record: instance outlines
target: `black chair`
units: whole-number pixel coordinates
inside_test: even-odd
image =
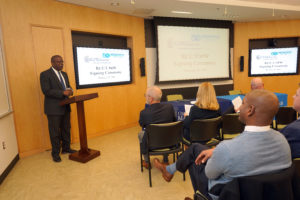
[[[217,185],[213,187],[209,192],[219,197],[219,200],[284,200],[295,200],[300,198],[296,196],[297,191],[299,194],[299,185],[297,189],[294,181],[296,169],[295,163],[292,166],[284,170],[277,172],[258,175],[252,176],[239,177],[224,185]],[[194,200],[207,200],[209,199],[197,191],[194,196]]]
[[[227,114],[222,116],[222,127],[221,131],[222,135],[222,139],[231,139],[233,138],[244,131],[245,126],[239,119],[239,115],[238,113],[235,113],[231,114]]]
[[[297,118],[297,112],[291,107],[280,107],[276,115],[275,116],[275,129],[278,130],[278,125],[286,125],[296,120]]]
[[[290,168],[277,172],[253,176],[241,177],[237,178],[225,185],[220,194],[219,200],[284,200],[294,200],[293,187],[293,178],[295,171],[295,167],[293,164]]]
[[[200,143],[209,146],[214,146],[218,144],[219,143],[220,135],[220,129],[221,121],[222,121],[221,117],[216,117],[218,118],[204,119],[199,119],[195,120],[191,123],[190,130],[190,142],[193,143]]]
[[[151,124],[146,127],[146,129],[145,133],[147,136],[147,153],[148,159],[150,162],[150,156],[153,155],[166,155],[173,154],[175,160],[175,153],[177,158],[178,158],[178,152],[182,152],[183,151],[183,147],[181,142],[182,140],[183,122],[181,121],[177,121],[177,122],[158,124]],[[151,163],[149,162],[149,181],[150,187],[152,187],[151,172]],[[143,172],[142,157],[142,153],[140,152],[141,167],[141,171]],[[185,174],[183,174],[183,178],[185,181]]]
[[[293,185],[294,199],[296,200],[300,199],[300,158],[295,158],[293,161],[294,166],[295,164],[295,172],[293,181]]]
[[[168,101],[172,101],[183,100],[183,98],[182,94],[170,94],[172,95],[168,95],[166,96],[167,100]]]

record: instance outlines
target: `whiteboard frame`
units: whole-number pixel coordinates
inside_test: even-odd
[[[6,66],[5,56],[4,49],[3,40],[2,29],[0,25],[0,62],[3,62],[0,64],[0,68],[2,63],[2,74],[0,74],[0,76],[3,76],[4,83],[4,87],[7,99],[8,110],[3,112],[4,113],[0,113],[0,119],[4,117],[13,112],[12,106],[11,104],[11,100],[9,86],[7,77]]]

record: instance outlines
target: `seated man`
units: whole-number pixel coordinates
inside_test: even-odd
[[[152,124],[167,123],[176,121],[176,118],[174,110],[172,105],[170,104],[161,104],[160,102],[162,95],[162,91],[157,86],[153,86],[149,88],[148,88],[145,95],[146,99],[146,103],[150,105],[140,112],[140,116],[139,123],[143,130],[139,133],[138,137],[140,142],[141,147],[141,151],[144,157],[143,166],[147,168],[148,168],[149,164],[149,161],[145,155],[147,151],[147,136],[146,136],[144,131],[147,125]],[[168,163],[168,155],[164,156],[164,163]]]
[[[254,77],[251,81],[251,90],[262,89],[264,89],[264,84],[261,78],[257,77],[255,79]],[[235,108],[234,109],[235,112],[239,112],[240,107],[239,109],[239,107]]]
[[[264,84],[261,78],[253,78],[251,81],[251,90],[262,89],[264,89]]]
[[[290,146],[292,155],[292,158],[300,158],[300,120],[298,119],[285,127],[280,131],[286,138]],[[293,105],[293,109],[297,111],[299,114],[300,110],[300,88],[298,88],[295,95],[293,97],[294,100]]]
[[[291,166],[291,155],[289,146],[285,138],[276,131],[270,128],[271,122],[279,107],[279,103],[275,94],[266,90],[254,90],[246,95],[240,108],[240,119],[246,126],[243,133],[231,140],[222,141],[215,149],[210,149],[200,144],[194,144],[184,152],[174,164],[166,166],[157,159],[154,160],[154,166],[162,172],[163,178],[167,181],[171,180],[176,170],[183,172],[189,169],[191,180],[195,191],[199,190],[203,194],[210,199],[219,199],[216,193],[213,194],[214,188],[217,184],[225,184],[237,177],[263,174],[278,171],[287,168]]]

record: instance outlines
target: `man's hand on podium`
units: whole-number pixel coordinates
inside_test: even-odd
[[[70,88],[66,88],[66,90],[64,90],[63,94],[66,96],[72,96],[73,94],[73,90]]]

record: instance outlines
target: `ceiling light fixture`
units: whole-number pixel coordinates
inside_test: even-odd
[[[179,14],[192,14],[192,12],[182,11],[171,11],[172,13]]]
[[[119,6],[120,5],[119,2],[113,2],[109,5],[114,6]]]
[[[136,2],[136,0],[131,0],[131,4],[134,5]]]

